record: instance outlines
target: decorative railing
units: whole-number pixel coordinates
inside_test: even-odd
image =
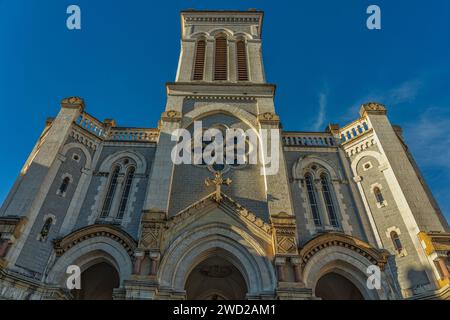
[[[360,118],[352,123],[340,129],[339,134],[340,132],[340,137],[342,142],[346,142],[351,140],[361,135],[370,130],[369,124],[365,118]]]
[[[96,119],[92,116],[84,112],[83,112],[75,122],[77,124],[84,129],[93,134],[99,137],[104,137],[105,131],[104,124],[100,121]]]
[[[96,119],[92,116],[88,114],[83,112],[75,122],[78,126],[100,138],[110,141],[128,141],[157,142],[159,135],[159,130],[154,128],[142,128],[120,127],[109,126],[102,122]]]
[[[156,142],[158,138],[159,134],[158,129],[148,128],[121,128],[116,127],[110,129],[107,135],[106,139],[116,141],[137,141],[152,142]]]
[[[303,146],[326,147],[332,147],[336,146],[334,138],[331,134],[325,133],[318,133],[296,132],[283,132],[282,137],[283,142],[284,146]]]

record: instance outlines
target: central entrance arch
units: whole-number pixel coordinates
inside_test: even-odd
[[[357,287],[349,280],[343,276],[339,274],[334,272],[330,272],[322,276],[317,282],[315,290],[315,295],[320,298],[324,300],[364,300],[363,296]]]
[[[101,262],[91,266],[81,273],[81,290],[74,290],[74,295],[76,300],[113,300],[113,289],[119,287],[120,281],[119,274],[113,266],[105,262]]]
[[[238,300],[245,299],[248,291],[246,282],[240,271],[230,262],[221,256],[215,255],[216,256],[211,256],[199,263],[191,270],[185,284],[186,295],[188,300]]]

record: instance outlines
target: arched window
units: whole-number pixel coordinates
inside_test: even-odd
[[[107,192],[101,212],[101,216],[102,218],[107,217],[111,208],[112,203],[116,188],[117,188],[117,181],[120,169],[120,167],[119,166],[115,166],[113,170],[109,185]]]
[[[314,223],[316,226],[320,226],[321,224],[320,216],[318,207],[315,193],[314,189],[312,176],[308,173],[305,176],[305,182],[307,190],[309,200],[312,214],[313,216]]]
[[[399,253],[402,251],[403,247],[398,234],[394,231],[393,230],[390,234],[391,239],[394,245],[396,251]]]
[[[135,167],[130,167],[128,170],[126,177],[124,188],[121,198],[119,207],[119,211],[117,216],[119,219],[123,218],[126,208],[130,192],[135,171]]]
[[[382,193],[379,187],[375,187],[373,190],[375,197],[377,202],[381,204],[384,202],[384,198]]]
[[[193,80],[203,80],[204,74],[205,57],[205,53],[206,43],[204,39],[201,39],[197,41],[195,57],[194,65],[194,69]]]
[[[65,177],[62,182],[59,188],[59,194],[64,194],[67,190],[68,186],[70,182],[70,178],[69,177]]]
[[[227,80],[228,54],[227,44],[227,40],[225,36],[220,36],[216,38],[215,43],[215,57],[214,76],[214,80]]]
[[[246,49],[246,45],[244,41],[245,40],[240,40],[236,43],[237,57],[237,69],[238,81],[247,81],[249,80],[248,75],[247,58]]]
[[[333,227],[338,227],[338,222],[335,208],[333,202],[328,176],[326,174],[322,174],[320,177],[321,181],[322,191],[330,223]]]
[[[47,239],[51,226],[53,223],[53,219],[50,217],[46,219],[44,224],[41,230],[40,235],[40,239],[41,241],[45,241]]]

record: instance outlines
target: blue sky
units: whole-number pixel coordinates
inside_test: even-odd
[[[265,11],[263,31],[263,51],[266,75],[269,82],[277,84],[276,107],[286,130],[321,130],[330,122],[344,124],[356,118],[360,103],[376,100],[387,105],[391,122],[403,126],[406,140],[436,198],[449,220],[450,214],[450,83],[450,0],[421,1],[413,0],[382,1],[378,0],[332,0],[284,1],[280,0],[172,1],[48,0],[44,1],[0,0],[0,102],[3,119],[3,151],[0,160],[0,202],[4,199],[40,133],[47,117],[57,115],[62,97],[76,95],[85,98],[87,111],[100,119],[115,118],[121,126],[155,126],[165,104],[165,81],[174,81],[180,46],[180,10],[189,8],[202,9],[241,9],[256,8]],[[66,27],[66,7],[71,4],[80,5],[82,13],[82,31],[69,31]],[[366,28],[366,8],[371,4],[380,5],[382,12],[382,30],[372,32]]]

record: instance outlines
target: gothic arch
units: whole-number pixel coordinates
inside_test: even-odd
[[[245,41],[250,40],[254,39],[253,38],[253,36],[245,32],[239,31],[241,32],[236,32],[234,35],[235,38],[237,39],[241,38],[245,40]]]
[[[383,270],[381,273],[381,289],[377,290],[369,290],[366,284],[368,277],[367,268],[372,265],[377,265],[382,271],[387,261],[388,253],[371,247],[366,243],[350,236],[336,233],[331,233],[318,236],[314,238],[306,244],[300,252],[303,262],[303,278],[306,285],[314,290],[320,278],[329,273],[336,273],[344,277],[357,287],[365,299],[388,299],[389,287]]]
[[[83,145],[79,143],[73,142],[66,144],[63,148],[61,152],[61,153],[64,157],[70,149],[76,148],[80,149],[83,153],[86,159],[85,166],[86,169],[91,169],[92,162],[92,158],[90,153],[87,148]]]
[[[159,269],[159,277],[161,285],[171,288],[176,291],[184,291],[184,285],[191,271],[197,264],[205,259],[212,252],[219,250],[224,253],[225,258],[231,262],[240,272],[243,276],[247,284],[248,292],[248,296],[256,296],[262,294],[274,294],[276,280],[273,268],[269,261],[265,256],[265,250],[250,235],[246,234],[244,230],[234,231],[238,228],[218,223],[210,223],[185,232],[176,238],[165,251],[164,256]]]
[[[185,114],[181,127],[186,128],[193,124],[193,122],[200,119],[211,115],[218,114],[222,113],[223,114],[229,115],[238,119],[245,123],[247,125],[259,135],[259,131],[257,128],[257,119],[255,116],[239,107],[230,107],[226,108],[215,104],[211,104],[207,105],[201,106]]]
[[[209,35],[213,38],[215,38],[221,34],[223,34],[226,36],[227,40],[231,40],[229,39],[233,38],[233,31],[227,28],[216,28],[208,31]]]
[[[190,35],[190,38],[193,39],[198,40],[196,41],[203,39],[206,41],[211,39],[211,37],[208,33],[203,31],[199,31],[199,32],[194,33]]]
[[[146,171],[147,167],[147,163],[145,157],[140,153],[132,151],[120,151],[115,153],[108,156],[102,163],[99,170],[102,172],[109,172],[113,164],[117,161],[122,158],[128,157],[132,159],[136,162],[136,173],[139,174],[144,174]]]
[[[304,171],[310,164],[315,163],[316,163],[324,167],[332,180],[340,179],[341,178],[333,167],[327,162],[315,156],[307,155],[308,156],[303,156],[298,159],[293,166],[292,171],[292,172],[294,179],[303,179]]]
[[[55,248],[57,259],[50,272],[47,281],[48,283],[64,285],[64,281],[66,276],[66,268],[70,265],[78,265],[82,272],[98,262],[106,262],[113,266],[119,274],[121,283],[131,275],[132,271],[132,262],[131,258],[136,246],[136,242],[123,230],[103,225],[93,225],[78,230],[55,242]]]

